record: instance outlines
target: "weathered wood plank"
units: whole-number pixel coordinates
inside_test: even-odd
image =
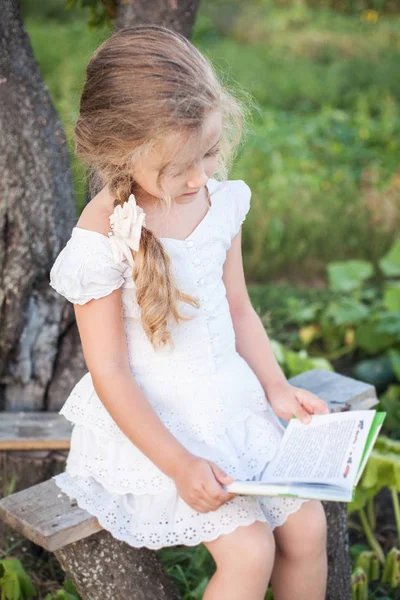
[[[9,450],[68,450],[70,447],[70,440],[72,429],[72,424],[62,415],[57,412],[45,412],[41,411],[21,412],[4,412],[0,413],[0,451]]]
[[[71,499],[59,489],[52,478],[46,481],[19,492],[10,495],[0,500],[0,518],[17,531],[38,545],[50,551],[54,551],[67,545],[91,535],[103,529],[96,518],[77,506],[76,501]]]

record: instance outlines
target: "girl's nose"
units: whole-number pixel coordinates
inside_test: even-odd
[[[198,167],[193,167],[190,172],[188,177],[187,184],[189,188],[198,189],[204,186],[208,182],[208,177],[204,170],[203,165]]]

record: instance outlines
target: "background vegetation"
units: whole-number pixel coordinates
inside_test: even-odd
[[[400,173],[398,165],[400,146],[400,17],[395,14],[382,14],[355,3],[352,13],[337,12],[327,7],[314,8],[301,1],[276,4],[271,0],[254,0],[244,3],[237,0],[202,0],[192,40],[213,62],[224,81],[240,94],[240,88],[251,93],[256,103],[249,129],[230,177],[243,179],[253,188],[252,207],[244,226],[244,257],[248,281],[264,283],[273,280],[314,283],[325,280],[325,267],[331,260],[359,258],[375,261],[389,248],[397,233],[400,216]],[[112,23],[88,30],[88,12],[77,5],[67,12],[61,0],[46,0],[38,4],[23,0],[22,7],[35,55],[67,132],[71,154],[73,149],[72,128],[77,112],[85,66],[96,46],[111,33]],[[78,210],[84,206],[85,174],[72,156]]]

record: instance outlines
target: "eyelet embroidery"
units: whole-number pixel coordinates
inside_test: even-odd
[[[134,377],[165,426],[194,454],[212,460],[233,477],[246,479],[260,477],[265,465],[275,454],[283,429],[268,403],[259,380],[244,359],[236,352],[234,331],[222,276],[226,254],[249,209],[250,194],[245,182],[228,182],[213,190],[213,212],[205,227],[198,227],[187,240],[178,243],[162,240],[171,259],[171,267],[179,289],[199,298],[199,309],[182,302],[179,307],[182,313],[194,318],[179,324],[170,323],[175,349],[154,350],[143,330],[132,282],[133,249],[137,249],[145,216],[138,208],[133,197],[122,207],[116,207],[108,236],[75,228],[72,238],[57,259],[52,271],[51,286],[73,302],[84,303],[93,298],[102,297],[122,285],[122,306],[129,362]],[[197,513],[179,498],[173,481],[158,469],[127,437],[114,421],[95,392],[89,372],[75,386],[59,413],[74,423],[66,471],[54,478],[58,486],[92,514],[117,538],[137,547],[159,548],[177,544],[194,545],[235,529],[239,525],[259,520],[269,522],[272,528],[280,524],[306,500],[239,496],[210,513]]]

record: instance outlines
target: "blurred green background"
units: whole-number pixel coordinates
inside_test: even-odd
[[[241,89],[250,92],[257,105],[230,177],[244,179],[252,188],[252,208],[245,223],[243,236],[246,273],[249,283],[276,280],[318,284],[324,281],[326,264],[333,259],[362,258],[375,261],[388,249],[396,236],[399,224],[400,188],[399,152],[400,50],[400,16],[391,10],[396,3],[372,2],[376,8],[364,8],[362,3],[343,3],[354,10],[337,11],[319,2],[315,8],[304,1],[278,3],[271,0],[254,0],[244,3],[237,0],[206,0],[201,3],[192,38],[193,43],[211,59],[224,81],[240,93]],[[66,9],[64,0],[44,0],[39,3],[22,0],[21,9],[37,61],[66,130],[72,155],[73,149],[72,128],[77,115],[85,67],[93,51],[112,32],[112,22],[93,29],[88,26],[89,11],[78,5]],[[84,206],[85,172],[71,156],[78,211]],[[377,9],[386,6],[387,12],[380,13]]]

